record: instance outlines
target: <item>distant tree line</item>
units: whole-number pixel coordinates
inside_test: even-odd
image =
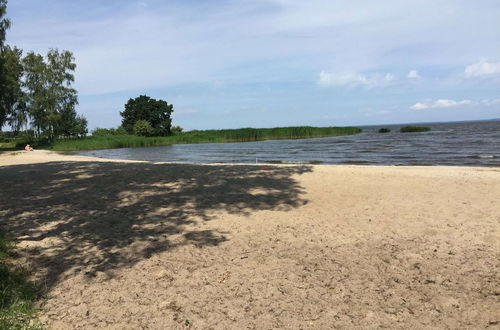
[[[5,18],[8,0],[0,0],[0,130],[8,123],[16,135],[23,130],[37,140],[46,140],[50,142],[59,137],[81,137],[87,135],[87,120],[82,116],[77,115],[75,108],[78,103],[77,92],[72,86],[76,66],[73,54],[69,51],[60,51],[52,48],[45,56],[29,51],[24,57],[21,49],[5,44],[6,31],[10,28],[11,23],[9,19]]]

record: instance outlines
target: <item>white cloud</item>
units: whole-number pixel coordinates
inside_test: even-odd
[[[332,73],[324,71],[321,71],[319,77],[319,84],[323,86],[335,86],[356,87],[363,86],[368,88],[383,87],[388,85],[395,80],[395,76],[389,73],[384,74],[386,75],[378,74],[372,74],[368,75],[356,73]]]
[[[286,107],[293,99],[299,108],[316,101],[319,111],[330,112],[330,107],[323,109],[323,104],[346,102],[346,106],[337,107],[340,116],[347,112],[345,122],[349,122],[351,104],[373,103],[373,99],[360,97],[359,93],[330,93],[325,100],[319,100],[312,94],[291,95],[297,86],[318,83],[325,86],[343,86],[361,89],[378,88],[378,100],[400,104],[408,99],[405,91],[426,95],[449,95],[457,90],[456,86],[470,94],[462,94],[460,100],[485,93],[484,86],[465,81],[464,66],[477,62],[479,55],[490,59],[486,66],[488,71],[495,60],[499,62],[498,21],[500,6],[492,5],[499,0],[485,0],[490,6],[473,1],[435,0],[408,1],[386,0],[377,1],[273,0],[197,1],[173,1],[151,0],[116,1],[19,0],[9,2],[9,16],[14,23],[8,34],[9,44],[44,53],[51,47],[73,50],[77,63],[75,86],[81,97],[81,110],[91,121],[101,123],[100,107],[85,101],[85,97],[96,104],[107,102],[107,108],[117,113],[129,97],[144,93],[173,102],[177,110],[197,108],[203,113],[242,104],[258,107],[264,103],[277,108]],[[450,75],[458,67],[461,79],[457,82],[443,82],[437,77]],[[426,84],[406,76],[414,69],[424,76]],[[412,82],[414,86],[393,91],[386,87]],[[263,92],[270,81],[272,92]],[[217,89],[211,84],[215,81],[221,82]],[[424,101],[416,107],[429,107]]]
[[[428,109],[430,106],[426,103],[421,102],[417,102],[417,103],[410,107],[410,109],[415,110],[421,110]]]
[[[477,11],[474,2],[455,4],[453,0],[438,4],[431,0],[411,3],[392,0],[372,2],[344,1],[241,0],[218,2],[139,0],[131,2],[108,1],[96,6],[94,1],[74,3],[62,0],[53,0],[50,5],[34,0],[12,1],[9,11],[15,24],[9,32],[9,41],[25,49],[43,52],[53,46],[74,51],[78,66],[76,80],[77,87],[83,94],[101,94],[133,89],[157,88],[179,84],[229,78],[244,82],[260,82],[265,79],[307,79],[303,73],[328,68],[327,72],[380,72],[402,61],[416,65],[447,66],[467,62],[480,51],[485,57],[499,52],[487,33],[479,33],[484,30],[493,31],[498,22]],[[387,83],[387,77],[359,74],[354,77],[355,85],[372,87]],[[449,43],[450,35],[461,35],[461,42]],[[488,7],[487,15],[494,16],[500,9]],[[472,50],[469,46],[472,42],[480,46]],[[446,10],[451,3],[455,10]],[[318,64],[312,69],[308,63]],[[472,24],[479,21],[483,24]]]
[[[418,102],[409,108],[412,110],[421,110],[437,108],[446,108],[470,105],[474,103],[473,101],[467,99],[460,101],[453,100],[449,99],[439,99],[435,101],[434,102],[432,99],[428,99],[421,102]]]
[[[421,78],[421,77],[417,71],[416,70],[412,70],[408,73],[407,77],[411,79],[416,79]]]
[[[481,104],[488,106],[499,105],[500,103],[500,98],[496,98],[498,99],[487,100],[483,100],[482,99]]]
[[[500,75],[500,62],[489,62],[482,60],[478,62],[467,66],[464,72],[465,76],[469,78],[478,77],[482,77],[496,75]]]

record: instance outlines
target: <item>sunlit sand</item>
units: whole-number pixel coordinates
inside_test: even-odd
[[[0,174],[2,178],[0,217],[13,236],[18,238],[21,257],[31,268],[33,278],[47,291],[47,299],[41,302],[40,320],[50,329],[107,327],[117,329],[157,328],[285,328],[302,329],[353,328],[483,328],[498,324],[500,305],[498,298],[500,237],[500,168],[355,166],[189,165],[108,160],[37,151],[0,154]]]

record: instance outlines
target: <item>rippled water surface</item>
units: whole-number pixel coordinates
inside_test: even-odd
[[[357,135],[296,140],[274,140],[240,143],[221,143],[174,145],[158,147],[99,150],[77,152],[77,154],[107,158],[187,163],[303,163],[348,164],[403,165],[451,165],[484,166],[500,166],[500,121],[489,121],[487,122],[470,122],[427,124],[421,126],[431,127],[431,132],[415,133],[399,133],[399,128],[403,125],[383,126],[390,128],[392,132],[382,134],[377,132],[381,126],[363,127],[363,132]]]

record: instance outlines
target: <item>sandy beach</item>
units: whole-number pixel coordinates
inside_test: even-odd
[[[345,329],[349,328],[436,329],[491,329],[500,327],[500,168],[292,165],[189,165],[108,160],[37,150],[33,152],[5,153],[0,155],[0,223],[18,242],[19,259],[31,269],[31,277],[46,290],[46,298],[40,301],[40,319],[48,329],[186,329]]]

